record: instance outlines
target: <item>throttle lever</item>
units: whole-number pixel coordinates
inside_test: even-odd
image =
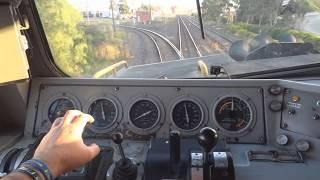
[[[99,159],[99,161],[96,173],[94,180],[104,180],[106,176],[106,174],[109,168],[110,168],[113,163],[113,159],[114,149],[110,147],[109,147],[102,149],[98,157]]]
[[[123,134],[121,133],[116,133],[112,135],[112,139],[115,144],[117,144],[119,149],[122,160],[125,160],[126,158],[124,152],[124,151],[121,144],[123,140]]]
[[[198,142],[201,147],[202,147],[203,151],[203,180],[210,180],[211,178],[209,158],[209,154],[210,152],[217,143],[218,141],[218,136],[217,132],[213,129],[208,127],[204,127],[206,128],[201,129],[198,138]]]

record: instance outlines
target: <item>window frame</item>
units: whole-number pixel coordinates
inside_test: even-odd
[[[33,25],[32,29],[34,29],[33,33],[40,39],[40,42],[36,40],[30,43],[37,43],[41,46],[42,46],[44,50],[41,54],[41,56],[45,55],[42,60],[44,63],[53,74],[58,77],[72,77],[66,73],[56,64],[50,48],[48,40],[46,36],[39,12],[38,11],[38,7],[37,9],[35,0],[27,0],[27,4],[28,4],[31,10],[32,17],[30,17],[34,20],[34,24],[30,24]],[[40,48],[39,51],[41,51]]]

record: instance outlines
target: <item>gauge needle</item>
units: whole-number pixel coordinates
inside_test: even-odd
[[[190,121],[187,109],[186,104],[184,104],[185,113],[187,122],[189,125]]]
[[[232,102],[231,111],[234,111],[234,100],[232,96]]]
[[[147,111],[149,112],[144,113],[138,117],[134,119],[136,120],[146,116],[150,114],[151,113],[153,112],[151,111]]]
[[[101,103],[101,107],[102,117],[104,121],[106,121],[105,114],[103,106],[103,103]]]

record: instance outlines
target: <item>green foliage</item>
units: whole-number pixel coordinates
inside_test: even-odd
[[[81,19],[81,14],[68,3],[67,0],[37,0],[36,3],[47,38],[54,58],[56,63],[63,71],[72,76],[79,76],[85,72],[84,66],[89,65],[88,58],[88,52],[89,48],[86,40],[84,32],[80,30],[78,25]]]
[[[120,14],[128,14],[130,11],[130,9],[128,5],[126,0],[122,0],[122,4],[119,5],[119,8]]]
[[[81,13],[77,10],[66,0],[37,0],[36,3],[46,35],[54,60],[60,69],[70,76],[81,77],[91,77],[98,71],[121,60],[126,60],[128,55],[127,48],[124,44],[124,39],[126,38],[122,32],[114,33],[112,27],[111,20],[105,19],[96,20],[87,22],[88,21],[83,21]]]
[[[313,10],[318,11],[320,12],[320,1],[318,0],[305,0],[308,4]]]
[[[147,11],[150,10],[151,6],[146,4],[142,4],[139,9],[139,10],[143,11]]]
[[[220,18],[220,14],[223,12],[223,8],[226,4],[229,1],[227,0],[204,0],[202,4],[203,10],[203,16],[208,19],[212,20],[216,20],[216,21]]]
[[[225,28],[228,32],[232,34],[237,35],[244,38],[252,38],[256,36],[257,34],[246,29],[242,27],[241,28],[241,24],[228,24],[230,25],[226,25]]]
[[[121,60],[129,59],[128,58],[127,48],[124,41],[127,37],[122,31],[118,31],[114,34],[111,24],[105,21],[98,22],[87,24],[85,23],[81,24],[81,28],[85,32],[88,42],[92,46],[89,46],[89,50],[90,54],[94,60],[94,63],[90,64],[88,71],[92,75],[98,71]]]
[[[240,24],[235,24],[226,26],[227,31],[231,32],[229,33],[237,34],[242,37],[247,38],[252,38],[259,34],[267,34],[271,36],[275,39],[277,39],[281,36],[285,34],[291,34],[298,38],[302,39],[305,42],[309,42],[313,44],[316,49],[320,50],[320,37],[319,35],[307,32],[303,32],[296,30],[287,28],[283,28],[266,26],[259,26],[250,24],[238,23]]]

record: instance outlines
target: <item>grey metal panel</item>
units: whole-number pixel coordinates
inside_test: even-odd
[[[222,66],[228,73],[231,77],[239,75],[248,75],[256,73],[261,74],[268,73],[266,72],[274,73],[278,70],[277,74],[282,75],[286,73],[282,72],[283,68],[291,68],[297,70],[294,72],[305,72],[307,68],[297,69],[297,67],[302,66],[310,66],[316,68],[319,64],[319,60],[320,56],[316,54],[305,55],[288,57],[267,59],[244,61],[235,61],[227,54],[219,54],[216,55],[198,58],[188,59],[181,61],[179,60],[162,63],[151,64],[131,67],[127,70],[121,72],[115,77],[122,78],[159,78],[163,77],[174,78],[192,78],[201,77],[201,74],[198,69],[198,61],[201,60],[205,62],[209,68],[212,66]],[[293,73],[293,69],[290,73]]]
[[[171,120],[171,111],[174,105],[179,99],[188,97],[198,99],[203,103],[203,107],[205,114],[205,122],[207,122],[197,129],[191,132],[182,132],[183,135],[188,136],[193,135],[198,133],[200,128],[205,126],[216,127],[215,118],[213,114],[215,104],[219,101],[219,97],[230,96],[239,96],[247,97],[251,103],[254,110],[254,118],[255,122],[254,127],[249,133],[240,136],[223,133],[220,133],[230,137],[230,141],[238,141],[242,143],[264,143],[267,138],[265,136],[265,126],[263,110],[265,105],[263,103],[264,95],[263,87],[271,84],[277,80],[255,81],[257,80],[164,80],[132,80],[116,79],[112,80],[66,79],[45,79],[42,83],[38,83],[41,79],[34,81],[33,91],[38,95],[32,93],[37,100],[35,101],[31,98],[30,103],[35,102],[28,111],[35,113],[32,120],[27,119],[31,123],[37,122],[34,128],[34,133],[37,135],[42,132],[46,132],[50,126],[47,116],[47,110],[52,101],[52,97],[61,96],[66,96],[71,97],[80,104],[79,108],[83,111],[88,111],[82,107],[88,107],[89,100],[95,97],[104,97],[109,95],[113,95],[119,99],[124,111],[120,126],[113,131],[131,129],[127,126],[128,122],[127,113],[130,107],[128,105],[134,99],[139,96],[146,95],[157,97],[165,107],[165,121],[161,128],[154,134],[150,134],[157,138],[168,138],[168,129],[176,129]],[[32,134],[31,126],[28,126],[28,134]],[[87,132],[86,137],[91,137],[92,133]],[[100,136],[104,137],[108,137],[108,133]],[[119,90],[115,90],[117,86]],[[179,92],[176,88],[180,88]],[[34,109],[35,105],[38,108]]]
[[[28,107],[27,125],[25,129],[28,141],[21,141],[16,146],[22,146],[33,139],[32,134],[34,130],[39,130],[38,126],[43,119],[42,112],[44,110],[46,102],[50,97],[62,92],[71,93],[78,99],[82,106],[93,96],[98,96],[111,93],[118,97],[121,103],[124,107],[134,96],[146,93],[159,97],[165,108],[167,113],[176,97],[190,94],[202,100],[208,110],[209,114],[208,125],[214,127],[210,114],[213,102],[217,96],[235,94],[244,94],[252,98],[257,110],[257,121],[265,123],[254,127],[260,131],[265,133],[266,143],[261,145],[257,144],[226,144],[226,148],[230,149],[234,158],[236,173],[236,179],[240,180],[245,179],[249,180],[252,179],[290,179],[294,180],[307,179],[318,179],[318,168],[320,164],[320,140],[306,135],[300,132],[291,131],[281,128],[281,121],[287,111],[273,112],[269,109],[269,105],[272,101],[276,100],[281,102],[286,100],[283,95],[273,96],[268,91],[269,87],[274,84],[278,84],[284,88],[291,89],[300,94],[303,99],[307,95],[320,93],[320,86],[305,83],[281,80],[148,80],[126,79],[62,79],[50,78],[48,79],[35,79],[32,83],[32,91]],[[295,143],[302,139],[307,140],[311,145],[310,151],[303,153],[305,163],[283,163],[261,162],[250,162],[247,155],[247,151],[292,150],[296,150]],[[149,141],[141,141],[127,140],[125,143],[125,150],[129,156],[139,160],[144,161],[147,150],[149,145]],[[102,146],[115,146],[108,138],[87,138],[84,140],[88,143],[94,142]],[[288,136],[290,142],[285,146],[281,146],[277,144],[276,139],[279,134],[284,134]],[[155,137],[166,137],[168,132],[165,128],[160,128]],[[257,134],[251,135],[245,136],[245,140],[252,140],[258,138]],[[304,101],[304,107],[308,107],[311,101]],[[177,88],[182,88],[178,93]],[[116,87],[118,87],[119,91],[115,91]],[[166,115],[166,121],[168,121],[168,115]],[[260,95],[258,90],[263,91]],[[115,159],[120,157],[116,154]]]

